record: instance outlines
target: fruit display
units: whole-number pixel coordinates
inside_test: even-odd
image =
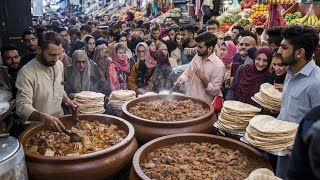
[[[240,4],[243,9],[247,8],[251,8],[253,5],[257,4],[257,0],[242,0]]]
[[[219,22],[223,20],[224,18],[228,16],[232,16],[237,15],[237,14],[242,12],[242,9],[240,5],[237,0],[234,0],[232,5],[224,12],[219,16],[216,18]]]
[[[261,14],[260,14],[256,16],[252,19],[252,26],[256,28],[265,28],[267,20],[266,16],[265,16]]]
[[[241,19],[238,23],[240,26],[244,27],[249,25],[250,23],[251,22],[247,19]]]
[[[269,11],[268,13],[269,5],[261,4],[256,4],[252,6],[253,12],[250,17],[252,19],[257,16],[260,15],[265,15],[263,16],[268,17]]]
[[[285,19],[287,23],[289,23],[293,20],[295,19],[302,18],[302,14],[299,10],[298,12],[293,13],[295,14],[289,13],[288,12],[285,16]]]
[[[320,26],[320,22],[318,18],[315,14],[313,7],[313,5],[310,5],[310,7],[307,13],[303,17],[294,19],[288,22],[288,24],[301,24],[311,26]],[[290,15],[287,16],[290,17]]]

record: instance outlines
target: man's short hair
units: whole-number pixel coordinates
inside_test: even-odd
[[[3,60],[4,58],[4,52],[14,50],[18,51],[17,45],[16,47],[14,44],[6,44],[8,45],[4,45],[1,49],[1,56]]]
[[[91,33],[92,32],[91,27],[92,26],[86,24],[81,26],[80,31],[85,31],[89,33]]]
[[[71,19],[70,18],[68,22],[69,24],[70,25],[76,25],[76,19],[72,18]]]
[[[152,27],[151,27],[150,31],[151,33],[155,31],[160,31],[159,26],[154,26]]]
[[[255,39],[256,45],[258,41],[257,40],[257,35],[253,33],[252,32],[247,30],[245,30],[241,31],[238,35],[239,35],[238,38],[239,36],[246,37],[244,36],[249,36]]]
[[[62,39],[61,35],[53,31],[49,31],[44,33],[43,33],[42,37],[40,39],[40,43],[42,50],[44,50],[48,48],[49,44],[53,44],[58,46],[62,44],[63,43],[63,39]]]
[[[281,33],[283,29],[283,28],[279,26],[280,27],[273,27],[267,30],[266,34],[269,36],[267,40],[268,42],[268,44],[272,44],[273,43],[277,46],[279,47],[281,43],[281,42],[283,39],[281,35]]]
[[[216,45],[218,41],[218,39],[213,33],[209,32],[206,32],[202,33],[195,38],[195,40],[197,43],[204,42],[207,48],[212,46],[214,48]]]
[[[219,26],[219,21],[215,19],[211,19],[206,22],[206,26],[211,25],[217,25],[218,28]]]
[[[127,39],[128,34],[125,32],[121,32],[116,36],[116,40],[118,43],[121,38],[122,37],[126,37]]]
[[[27,35],[33,34],[36,38],[38,37],[36,29],[29,27],[29,28],[25,30],[22,34],[22,38],[24,41],[24,37]]]
[[[302,47],[305,51],[305,58],[308,62],[311,58],[316,49],[317,49],[319,41],[319,32],[314,28],[310,26],[294,25],[292,25],[287,27],[282,30],[282,37],[287,40],[289,41],[289,42],[293,47],[294,51]]]
[[[235,26],[233,27],[232,27],[231,31],[235,29],[236,29],[240,32],[244,30],[245,29],[241,26]]]
[[[181,27],[180,30],[181,31],[185,31],[186,30],[191,33],[194,34],[195,32],[195,30],[193,26],[189,25],[185,25]]]
[[[63,31],[67,31],[67,29],[63,27],[59,27],[58,29],[57,27],[57,33],[61,33]]]

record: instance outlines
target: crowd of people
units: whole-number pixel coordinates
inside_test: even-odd
[[[82,15],[77,17],[72,17],[64,24],[54,21],[49,25],[34,21],[33,26],[25,30],[22,35],[22,39],[25,46],[24,54],[20,54],[16,46],[9,44],[4,44],[1,49],[1,54],[3,65],[8,67],[9,78],[3,81],[1,85],[11,90],[17,103],[16,112],[18,116],[25,120],[34,121],[42,121],[54,130],[60,131],[63,126],[57,117],[69,112],[66,107],[76,108],[77,104],[74,100],[75,94],[84,91],[91,91],[103,93],[108,97],[113,90],[132,90],[139,94],[168,90],[177,84],[179,92],[192,97],[200,99],[210,104],[218,97],[227,100],[236,100],[256,106],[260,106],[251,97],[260,90],[260,85],[266,82],[271,84],[284,93],[280,112],[264,109],[263,113],[277,117],[282,120],[298,123],[303,122],[306,127],[300,130],[296,140],[305,147],[293,151],[293,158],[289,161],[296,161],[289,165],[288,156],[279,158],[277,165],[277,175],[284,178],[286,173],[293,178],[299,177],[316,176],[311,168],[299,168],[303,166],[311,167],[305,159],[301,158],[300,150],[307,156],[307,144],[304,140],[306,128],[310,129],[319,116],[313,114],[306,116],[308,112],[320,105],[320,78],[319,59],[319,33],[315,28],[304,26],[274,27],[267,30],[255,29],[249,31],[240,26],[234,26],[229,33],[222,33],[219,29],[219,22],[214,19],[208,20],[203,28],[189,25],[178,26],[171,18],[167,18],[165,24],[160,24],[138,21],[126,22],[116,19],[110,19],[108,15],[96,18]]]

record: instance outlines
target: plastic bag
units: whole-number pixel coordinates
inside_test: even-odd
[[[232,5],[229,7],[227,11],[230,13],[235,14],[240,13],[242,10],[241,6],[238,2],[238,0],[234,0]]]

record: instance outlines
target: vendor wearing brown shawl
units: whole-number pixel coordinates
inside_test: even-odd
[[[88,58],[86,52],[82,50],[76,50],[72,55],[72,64],[65,68],[64,72],[64,76],[65,82],[64,87],[66,92],[70,98],[74,98],[75,93],[78,93],[82,91],[88,91],[99,92],[103,93],[107,96],[109,96],[110,92],[110,88],[107,84],[107,83],[103,81],[98,67],[93,61]]]
[[[230,90],[229,90],[227,95],[226,100],[234,100],[254,105],[258,105],[250,98],[256,93],[259,92],[261,83],[264,83],[265,77],[270,74],[269,68],[271,63],[272,57],[272,51],[267,47],[262,47],[257,50],[254,57],[254,64],[242,65],[238,68],[232,81]]]

